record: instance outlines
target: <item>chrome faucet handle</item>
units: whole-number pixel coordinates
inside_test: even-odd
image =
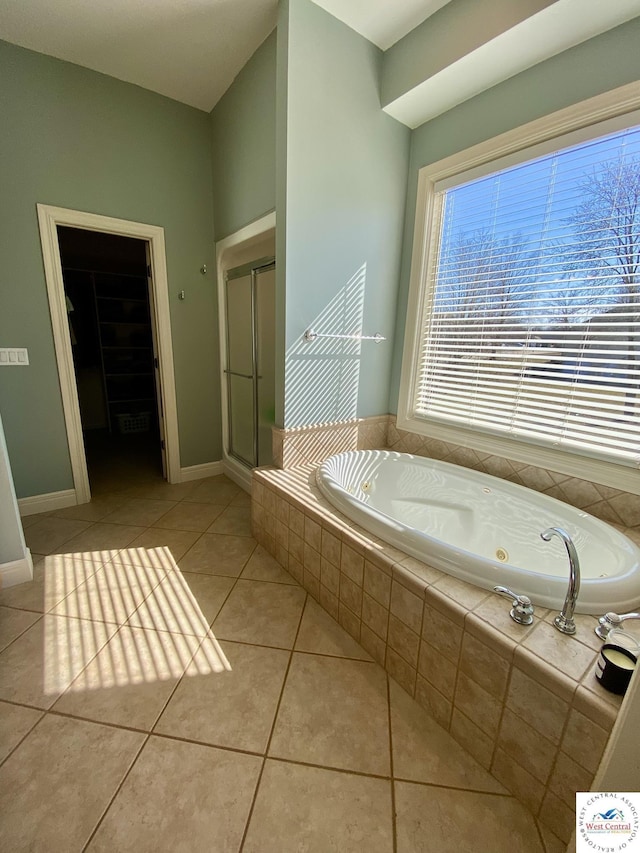
[[[526,625],[532,624],[533,620],[534,609],[529,597],[525,595],[520,595],[505,587],[501,586],[495,586],[494,591],[511,599],[513,603],[513,607],[510,611],[510,615],[513,620],[519,624]]]
[[[640,613],[629,613],[620,615],[613,612],[608,612],[599,618],[599,624],[594,630],[597,636],[606,641],[610,632],[614,628],[622,628],[622,622],[628,619],[640,619]]]

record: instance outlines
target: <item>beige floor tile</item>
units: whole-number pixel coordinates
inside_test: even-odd
[[[251,495],[245,491],[241,490],[232,500],[230,506],[234,506],[250,508],[251,506]]]
[[[188,851],[192,853],[213,853],[239,850],[261,765],[261,758],[189,743],[151,737],[114,801],[89,847],[89,851],[152,853],[163,851]]]
[[[289,584],[298,586],[297,582],[262,546],[258,545],[249,559],[241,575],[242,579],[247,579]]]
[[[41,708],[49,708],[113,634],[118,626],[102,623],[51,615],[45,615],[0,654],[0,698]]]
[[[515,798],[433,787],[401,782],[395,782],[395,798],[398,853],[483,853],[544,853],[533,817]]]
[[[46,516],[24,530],[26,544],[29,549],[39,554],[51,554],[65,543],[77,536],[90,526],[90,522],[86,521],[57,518],[53,516]]]
[[[88,503],[76,505],[52,512],[53,517],[87,521],[92,522],[100,521],[107,515],[122,507],[127,502],[128,498],[120,494],[112,494],[92,498]]]
[[[176,571],[167,575],[130,617],[126,624],[161,631],[167,631],[202,637],[207,635],[209,627],[219,612],[235,582],[233,578],[205,575]]]
[[[136,545],[132,543],[129,547],[119,550],[110,562],[114,565],[125,565],[150,568],[165,575],[178,570],[178,565],[169,547],[165,545],[153,547],[147,547]],[[172,535],[175,531],[165,531]]]
[[[394,774],[396,778],[486,792],[507,794],[506,790],[483,768],[431,717],[403,690],[391,680],[391,715]]]
[[[122,525],[101,522],[97,522],[56,549],[56,553],[83,555],[90,554],[97,560],[107,561],[113,558],[120,549],[124,548],[143,532],[144,528],[138,526]]]
[[[205,532],[220,514],[224,511],[224,507],[216,504],[188,502],[184,501],[179,503],[156,521],[154,526],[166,529],[174,529],[188,531]]]
[[[22,526],[24,531],[38,523],[42,519],[50,516],[52,514],[50,512],[46,512],[25,516],[21,516],[21,520]]]
[[[34,572],[32,580],[0,591],[0,605],[43,613],[54,607],[74,589],[103,567],[102,561],[94,560],[93,555],[89,554],[84,558],[75,558],[68,555],[49,555],[34,563]]]
[[[144,739],[143,734],[47,714],[0,769],[0,849],[14,853],[20,851],[67,852],[82,850],[99,819],[132,762]]]
[[[0,702],[0,764],[20,742],[25,735],[29,732],[42,716],[42,712],[22,706],[14,705],[4,702]]]
[[[296,651],[302,651],[355,659],[371,661],[371,656],[322,608],[310,597],[307,600],[295,647]]]
[[[0,651],[5,648],[23,633],[40,618],[40,614],[31,611],[21,610],[0,606]]]
[[[224,639],[290,649],[293,647],[306,595],[305,591],[297,586],[251,581],[239,579],[212,626],[215,634],[219,639]]]
[[[131,542],[127,551],[133,548],[144,548],[148,550],[161,548],[168,549],[174,562],[180,561],[189,549],[196,543],[200,536],[200,532],[158,528],[154,527],[144,531]]]
[[[175,502],[163,500],[155,500],[139,498],[129,500],[122,506],[105,517],[105,523],[111,523],[147,527],[153,524],[175,506]]]
[[[268,760],[260,784],[243,851],[247,853],[281,853],[285,851],[304,851],[308,853],[325,853],[330,850],[345,853],[391,853],[393,846],[390,782],[341,772]]]
[[[264,753],[271,730],[290,654],[281,650],[224,642],[222,648],[230,670],[204,675],[185,675],[154,729],[157,732],[216,745]]]
[[[165,481],[161,482],[151,482],[134,487],[131,492],[131,496],[136,498],[153,500],[180,501],[190,495],[197,486],[199,481],[172,484]]]
[[[255,540],[248,537],[239,537],[227,535],[204,533],[191,549],[186,552],[180,561],[180,566],[184,571],[198,572],[235,577],[239,576],[256,546]]]
[[[198,638],[125,627],[116,634],[80,674],[55,704],[55,710],[101,722],[150,730],[154,724],[197,649],[199,642]]]
[[[207,532],[240,536],[251,536],[251,514],[249,508],[241,507],[228,506],[216,519],[209,528]]]
[[[567,849],[567,845],[563,842],[550,830],[542,824],[538,822],[538,828],[543,840],[543,842],[546,853],[566,853]]]
[[[56,615],[106,622],[123,625],[137,608],[166,575],[163,571],[158,570],[151,566],[134,566],[115,563],[108,563],[73,591],[50,611]]]
[[[241,491],[240,487],[224,476],[217,476],[201,481],[197,486],[185,499],[187,501],[215,503],[225,506],[229,504]]]
[[[301,761],[331,767],[385,775],[390,773],[387,688],[385,672],[375,664],[306,654],[294,653],[284,690],[269,751],[271,756]]]

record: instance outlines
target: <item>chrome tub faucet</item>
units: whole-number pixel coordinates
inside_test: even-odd
[[[608,612],[600,617],[598,626],[593,630],[602,640],[606,641],[610,632],[613,628],[622,628],[622,622],[631,619],[640,619],[640,613],[635,612],[623,614],[617,614],[614,612]]]
[[[548,542],[555,536],[559,537],[563,542],[566,548],[569,560],[569,585],[563,606],[559,615],[554,618],[554,626],[563,633],[572,635],[576,633],[576,627],[573,617],[576,603],[580,589],[580,568],[578,555],[570,535],[560,527],[551,527],[540,534],[542,539]]]
[[[511,618],[519,624],[526,625],[530,625],[533,621],[534,609],[529,597],[525,595],[519,595],[508,588],[503,586],[494,586],[493,590],[511,599],[513,605],[510,614]]]

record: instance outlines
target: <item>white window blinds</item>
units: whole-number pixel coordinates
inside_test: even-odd
[[[431,261],[428,266],[414,407],[415,416],[559,448],[630,465],[640,466],[640,128],[634,128],[512,167],[435,193]]]

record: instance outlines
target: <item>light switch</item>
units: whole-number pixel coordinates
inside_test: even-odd
[[[0,366],[24,366],[29,365],[28,350],[25,348],[0,348]]]

